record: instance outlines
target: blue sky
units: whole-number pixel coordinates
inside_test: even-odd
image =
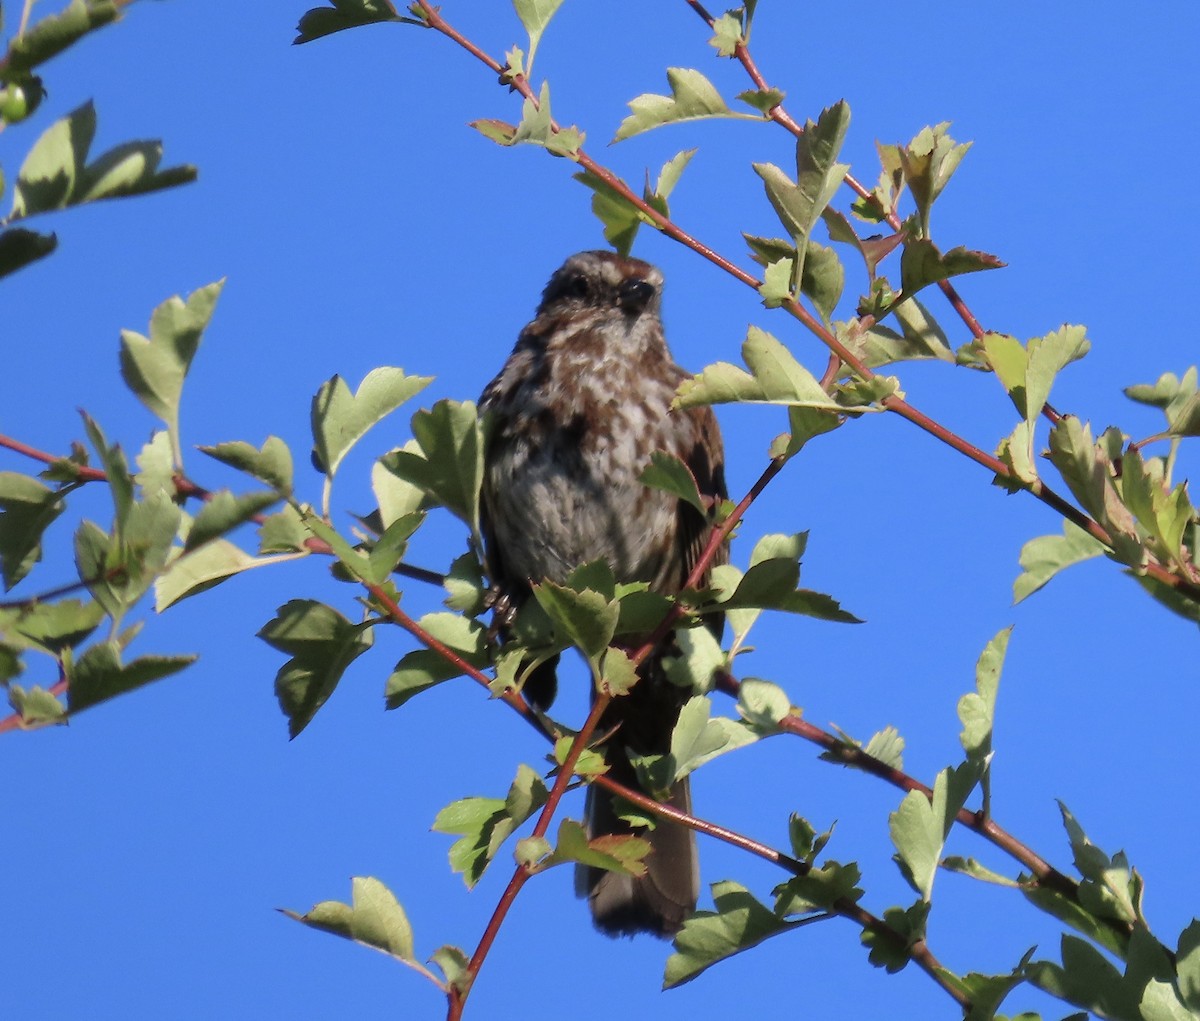
[[[434,33],[381,25],[292,48],[293,28],[307,3],[145,2],[44,69],[50,96],[33,122],[0,136],[0,158],[10,183],[39,128],[94,97],[100,150],[131,138],[162,137],[166,163],[197,163],[199,183],[171,192],[55,216],[60,252],[5,282],[0,327],[6,370],[0,432],[56,452],[81,435],[78,406],[134,452],[154,423],[119,382],[118,330],[142,330],[160,300],[229,279],[185,390],[182,433],[187,444],[283,436],[303,461],[311,394],[336,372],[355,384],[378,364],[438,377],[411,409],[442,397],[474,398],[502,363],[549,275],[568,253],[603,243],[571,164],[530,147],[503,151],[465,126],[478,117],[518,118],[518,103],[479,65]],[[348,897],[351,875],[378,875],[405,903],[423,954],[450,942],[472,949],[510,872],[503,859],[470,895],[445,862],[450,839],[428,829],[439,807],[467,794],[502,795],[520,762],[541,768],[545,749],[525,725],[467,681],[444,685],[391,714],[382,711],[383,682],[410,640],[382,632],[308,730],[290,744],[271,687],[282,658],[253,635],[290,596],[322,597],[353,616],[353,596],[315,560],[234,580],[149,622],[135,650],[202,655],[191,671],[83,714],[67,728],[7,736],[0,747],[8,872],[0,951],[6,964],[5,1015],[20,1019],[441,1017],[440,994],[396,963],[290,922],[272,909]],[[927,781],[960,756],[955,707],[986,641],[1015,623],[999,700],[993,785],[995,818],[1061,869],[1071,864],[1055,801],[1062,798],[1103,849],[1125,849],[1147,882],[1146,911],[1159,936],[1171,943],[1200,905],[1193,860],[1200,820],[1187,806],[1198,709],[1193,626],[1159,609],[1109,562],[1086,563],[1015,608],[1010,593],[1022,542],[1061,527],[1047,508],[989,485],[989,474],[893,416],[869,416],[811,444],[754,506],[733,557],[744,565],[753,535],[810,530],[803,579],[867,621],[854,627],[780,617],[760,622],[743,671],[781,683],[810,720],[865,738],[890,723],[907,739],[906,770]],[[983,325],[1027,339],[1071,322],[1087,324],[1094,351],[1060,377],[1053,403],[1094,423],[1148,436],[1160,416],[1125,400],[1120,388],[1188,368],[1197,354],[1186,312],[1198,263],[1181,213],[1198,144],[1190,123],[1197,12],[1189,6],[935,5],[918,21],[872,0],[845,11],[776,1],[761,3],[752,49],[800,119],[844,97],[854,113],[843,157],[865,182],[876,178],[875,141],[902,141],[943,120],[974,146],[934,212],[934,239],[996,253],[1010,268],[962,280],[961,290]],[[612,943],[595,934],[563,868],[527,885],[473,992],[467,1016],[497,1018],[562,1010],[585,1021],[613,1016],[605,1002],[666,1021],[799,1009],[815,1016],[956,1017],[954,1006],[914,967],[894,977],[868,966],[854,925],[837,919],[784,936],[665,995],[658,992],[667,948],[648,940]],[[701,147],[671,202],[674,217],[708,243],[748,267],[740,234],[777,232],[751,161],[791,164],[790,140],[779,128],[737,122],[668,128],[607,148],[632,96],[665,90],[665,66],[700,67],[728,96],[748,87],[737,64],[716,60],[704,27],[681,0],[639,8],[566,2],[541,44],[534,76],[551,80],[556,117],[587,131],[589,152],[635,183],[682,148]],[[813,747],[781,736],[715,762],[693,781],[697,813],[783,848],[791,811],[836,831],[829,855],[860,862],[871,911],[913,899],[892,862],[886,822],[898,792],[817,760]],[[634,251],[664,269],[666,328],[678,361],[692,368],[736,356],[748,323],[770,329],[819,374],[826,361],[819,344],[733,279],[646,229]],[[1032,943],[1053,958],[1059,929],[1007,891],[943,873],[936,883],[929,944],[952,970],[1006,971]],[[1015,425],[1015,413],[994,377],[935,365],[899,368],[909,400],[988,451]],[[783,417],[774,409],[723,409],[732,493],[757,478]],[[342,514],[368,507],[370,461],[408,436],[404,410],[371,433],[341,469],[334,502]],[[445,3],[442,13],[497,58],[522,36],[509,4]],[[782,874],[708,840],[700,844],[705,881],[735,877],[765,899]],[[447,519],[423,530],[412,560],[439,569],[464,549],[461,529]],[[1010,873],[1017,867],[962,832],[947,849]],[[188,471],[214,488],[237,480],[192,451]],[[70,559],[49,549],[39,585],[71,580]],[[415,614],[437,608],[441,594],[410,585],[404,603]],[[1068,1013],[1023,989],[1007,1007]],[[956,344],[968,338],[941,301],[929,299]],[[107,494],[87,492],[80,510],[105,521]],[[318,500],[320,477],[299,465],[300,492]],[[29,469],[5,453],[0,470]]]

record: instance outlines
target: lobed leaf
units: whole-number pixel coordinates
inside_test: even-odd
[[[294,738],[311,722],[314,715],[329,698],[348,666],[372,645],[373,637],[368,627],[353,624],[332,607],[311,599],[293,599],[279,608],[275,617],[261,628],[258,634],[267,644],[291,657],[276,674],[275,689],[280,706],[288,720],[289,737]]]
[[[116,641],[108,641],[91,646],[76,660],[69,658],[65,660],[66,675],[69,683],[67,704],[70,712],[74,714],[107,700],[179,672],[196,661],[196,655],[174,656],[144,656],[126,664],[121,663],[120,644]]]
[[[671,988],[690,981],[717,962],[758,945],[769,938],[794,927],[799,923],[785,920],[753,897],[746,888],[732,881],[714,883],[712,889],[716,911],[698,911],[688,918],[674,940],[675,951],[667,961],[664,977],[664,988]]]
[[[678,122],[712,118],[726,118],[752,120],[762,120],[760,116],[736,112],[730,109],[711,82],[698,70],[673,67],[667,69],[666,74],[671,92],[669,96],[646,93],[628,102],[632,113],[623,120],[612,142],[622,141],[657,127]]]
[[[61,496],[35,478],[17,472],[0,472],[0,571],[3,575],[6,591],[11,589],[25,577],[42,556],[42,538],[46,530],[65,509]]]
[[[409,376],[401,368],[381,367],[373,370],[364,378],[357,391],[352,393],[342,378],[336,375],[320,387],[312,402],[311,419],[316,453],[324,472],[332,477],[345,456],[370,428],[427,386],[433,377]]]

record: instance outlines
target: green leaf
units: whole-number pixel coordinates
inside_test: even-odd
[[[564,0],[513,0],[516,12],[529,37],[529,47],[524,70],[527,77],[533,64],[536,51],[546,27]]]
[[[505,799],[477,797],[462,799],[447,806],[438,813],[432,827],[434,831],[461,836],[449,849],[450,863],[455,872],[461,872],[469,889],[476,884],[507,838],[523,823],[546,803],[548,792],[539,775],[528,766],[522,763]]]
[[[656,450],[651,455],[650,462],[639,476],[639,481],[648,486],[668,492],[694,507],[704,515],[708,512],[694,476],[688,466],[677,456],[662,450]]]
[[[36,602],[13,608],[0,607],[0,632],[7,641],[16,643],[23,648],[35,648],[55,656],[81,643],[93,632],[105,615],[102,607],[96,602],[85,602],[75,599],[64,599],[56,602]]]
[[[161,143],[148,141],[126,143],[110,150],[89,164],[87,160],[96,125],[94,106],[89,102],[49,127],[31,149],[22,166],[14,190],[14,201],[10,221],[96,200],[134,195],[190,182],[196,178],[196,168],[184,165],[158,171],[162,153]]]
[[[812,229],[836,193],[850,167],[836,161],[849,125],[850,111],[845,101],[840,101],[822,112],[816,123],[808,122],[796,145],[796,180],[792,181],[783,170],[773,164],[763,163],[751,164],[763,181],[768,199],[799,254],[798,276],[802,281],[806,254]]]
[[[629,198],[606,181],[586,170],[574,175],[574,179],[593,191],[591,207],[593,213],[601,222],[605,239],[622,255],[628,256],[641,223],[646,222],[658,227],[645,213],[631,202]]]
[[[179,407],[183,384],[205,329],[209,323],[224,282],[218,281],[194,292],[184,301],[177,295],[158,305],[151,317],[148,337],[129,330],[122,330],[120,360],[122,377],[130,389],[147,408],[165,423],[169,431],[177,464],[180,460]]]
[[[1127,923],[1144,922],[1141,906],[1142,880],[1131,867],[1123,851],[1110,858],[1088,839],[1082,828],[1061,800],[1059,806],[1070,841],[1076,867],[1084,879],[1079,888],[1079,901],[1084,908],[1099,918],[1108,918]]]
[[[889,816],[889,831],[898,852],[896,859],[906,879],[926,903],[930,900],[933,882],[946,838],[953,826],[955,817],[978,781],[980,771],[975,763],[967,762],[955,769],[946,769],[939,773],[935,783],[932,801],[919,791],[910,791],[902,801],[898,809]]]
[[[305,545],[312,536],[304,524],[302,515],[293,505],[287,504],[280,511],[265,518],[259,529],[260,554],[284,554],[297,553],[305,555],[309,552]]]
[[[1179,990],[1186,1004],[1194,1010],[1200,1010],[1200,921],[1194,919],[1183,931],[1179,938],[1176,959]]]
[[[446,978],[447,984],[461,993],[469,987],[469,977],[468,972],[469,960],[465,952],[457,946],[447,945],[441,947],[428,958],[441,969]]]
[[[794,927],[797,923],[784,920],[752,896],[746,888],[732,881],[714,883],[712,888],[716,911],[697,911],[687,919],[674,941],[675,952],[668,958],[664,976],[664,988],[671,988],[690,981],[717,962],[758,945],[770,937]]]
[[[432,382],[432,377],[408,376],[401,368],[381,367],[370,371],[353,395],[342,378],[336,375],[322,385],[313,399],[311,413],[312,430],[318,458],[326,474],[332,478],[345,455],[372,427]]]
[[[717,49],[718,55],[722,57],[730,57],[734,56],[737,46],[743,42],[741,19],[736,12],[730,11],[715,19],[713,26],[714,33],[708,43]]]
[[[110,492],[114,505],[115,525],[118,535],[123,535],[127,519],[134,502],[133,481],[128,469],[127,461],[119,445],[109,445],[99,425],[81,410],[80,414],[89,440],[96,451],[106,474]]]
[[[112,0],[73,0],[65,10],[38,21],[10,42],[6,63],[6,76],[11,80],[47,61],[73,44],[89,32],[107,25],[119,17],[119,9]]]
[[[964,695],[959,701],[957,711],[964,728],[960,734],[960,741],[969,761],[975,762],[986,767],[992,753],[992,733],[999,680],[1012,630],[1011,626],[997,633],[984,649],[976,665],[976,691]]]
[[[234,544],[224,539],[214,539],[172,560],[155,582],[155,611],[161,612],[185,598],[199,594],[236,575],[251,569],[272,565],[296,557],[290,550],[281,556],[261,557],[251,556]]]
[[[1020,889],[1023,885],[1019,882],[985,867],[975,859],[956,856],[948,856],[941,861],[940,866],[945,870],[968,876],[979,881],[1009,888]]]
[[[412,417],[412,431],[418,446],[392,451],[379,461],[388,471],[425,492],[434,501],[458,516],[477,534],[479,523],[479,494],[483,479],[487,432],[474,403],[443,400],[436,403],[432,409],[419,411]]]
[[[1063,535],[1048,535],[1035,538],[1026,542],[1022,548],[1019,559],[1022,572],[1015,581],[1013,587],[1014,603],[1019,602],[1042,587],[1061,570],[1072,565],[1102,555],[1106,549],[1099,541],[1070,521],[1063,521]]]
[[[1180,483],[1172,489],[1168,484],[1165,475],[1167,469],[1161,458],[1143,459],[1140,451],[1131,446],[1122,458],[1119,485],[1122,498],[1150,537],[1150,544],[1156,556],[1163,562],[1190,566],[1191,553],[1183,542],[1198,516],[1188,497],[1187,483]]]
[[[786,93],[776,88],[769,88],[761,90],[748,90],[737,94],[736,98],[755,109],[764,117],[769,117],[770,113],[783,102]]]
[[[1092,1011],[1102,1018],[1142,1019],[1138,1006],[1141,1000],[1143,986],[1127,982],[1108,959],[1089,944],[1075,937],[1064,934],[1061,940],[1062,966],[1046,961],[1032,961],[1027,968],[1027,977],[1031,984],[1060,999]]]
[[[862,877],[856,863],[841,864],[835,861],[829,861],[819,868],[813,868],[802,876],[794,876],[776,889],[779,907],[790,906],[789,914],[796,911],[829,910],[842,903],[856,903],[863,895],[863,890],[857,886]]]
[[[57,247],[57,236],[53,234],[43,234],[23,228],[11,228],[0,233],[0,279],[54,252]]]
[[[52,693],[38,686],[27,691],[19,685],[11,684],[8,687],[8,701],[15,713],[19,716],[22,729],[31,729],[48,725],[61,725],[67,723],[67,715],[65,707]]]
[[[1090,427],[1073,416],[1064,416],[1049,433],[1049,457],[1078,501],[1109,533],[1113,540],[1115,553],[1122,562],[1132,566],[1140,566],[1145,556],[1133,516],[1121,500],[1115,485],[1114,452],[1119,454],[1121,442],[1119,430],[1109,430],[1093,443]]]
[[[927,902],[920,901],[906,908],[893,906],[884,910],[883,918],[886,928],[870,925],[863,929],[860,936],[862,943],[870,949],[869,960],[872,965],[886,969],[890,973],[895,973],[903,969],[911,959],[911,949],[917,940],[924,938],[930,906]]]
[[[678,390],[674,405],[681,407],[726,403],[773,403],[841,412],[841,406],[822,389],[817,378],[804,368],[776,338],[757,327],[751,326],[742,347],[742,355],[750,373],[723,361],[706,367],[701,374],[683,382]]]
[[[255,517],[261,512],[281,499],[280,494],[272,490],[261,490],[235,496],[230,490],[221,490],[205,502],[194,519],[184,547],[187,552],[224,535]]]
[[[387,681],[385,689],[386,707],[390,709],[398,708],[417,694],[443,681],[462,675],[463,669],[432,649],[422,648],[408,653],[402,657]],[[487,663],[486,630],[480,622],[457,613],[439,611],[422,616],[417,623],[434,638],[451,649],[472,666],[483,667]]]
[[[66,507],[59,494],[32,477],[13,472],[0,472],[0,570],[3,574],[6,591],[11,589],[25,577],[42,556],[42,536],[47,529]]]
[[[745,746],[757,740],[759,736],[752,727],[725,717],[711,717],[711,700],[704,696],[694,696],[684,704],[671,737],[669,759],[673,765],[672,782],[681,779],[718,756]]]
[[[666,659],[666,673],[672,683],[698,694],[705,694],[713,688],[714,672],[727,665],[726,657],[717,639],[706,626],[679,629],[674,637],[680,652],[679,656]]]
[[[235,441],[197,448],[208,455],[221,462],[251,475],[270,486],[282,495],[291,494],[293,486],[293,460],[287,444],[276,436],[268,436],[261,448],[255,448],[252,444],[241,441]]]
[[[304,915],[284,909],[283,914],[308,926],[340,936],[389,955],[409,965],[416,965],[412,929],[405,913],[393,894],[382,882],[372,877],[355,877],[352,881],[352,905],[334,901],[320,902]]]
[[[589,840],[585,829],[575,820],[565,819],[560,822],[555,846],[552,854],[541,866],[545,868],[567,862],[638,877],[645,875],[647,868],[644,860],[652,851],[651,843],[644,838],[626,834],[607,834]]]
[[[619,142],[665,124],[711,118],[727,118],[751,120],[762,120],[759,116],[736,112],[730,109],[711,82],[698,70],[673,67],[666,72],[671,94],[667,96],[647,93],[639,96],[629,102],[631,114],[622,121],[612,141]]]
[[[65,663],[68,682],[68,709],[74,714],[107,700],[179,672],[196,661],[197,656],[149,656],[138,658],[127,664],[122,664],[119,643],[114,640],[90,646],[78,660],[67,659]]]
[[[930,284],[964,274],[993,269],[1003,268],[1006,264],[994,255],[980,251],[970,250],[960,246],[943,253],[928,238],[910,238],[905,241],[901,261],[901,287],[905,297],[911,296]]]
[[[792,714],[791,702],[784,690],[771,682],[751,677],[742,679],[738,693],[737,710],[742,719],[757,733],[763,736],[779,732],[779,724],[786,717]]]
[[[396,22],[424,26],[423,21],[398,15],[390,0],[331,0],[332,7],[312,8],[302,16],[297,27],[297,35],[292,44],[300,45],[339,31],[375,23]]]
[[[917,207],[923,237],[930,237],[929,224],[931,208],[970,147],[972,143],[957,143],[948,134],[949,122],[932,127],[926,127],[905,147],[898,149],[899,164]]]
[[[537,601],[553,622],[555,629],[593,661],[603,652],[613,639],[620,611],[618,602],[592,589],[577,590],[547,581],[533,586],[533,593]]]
[[[275,687],[281,708],[288,719],[289,736],[294,738],[305,728],[332,693],[347,667],[373,644],[369,628],[353,624],[334,609],[315,600],[293,599],[279,608],[275,617],[260,629],[258,636],[271,646],[292,657],[277,673]]]
[[[897,729],[890,725],[872,735],[863,750],[868,755],[889,767],[898,770],[903,770],[903,751],[906,743]]]

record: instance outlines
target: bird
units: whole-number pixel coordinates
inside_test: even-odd
[[[648,487],[639,478],[656,450],[675,455],[690,469],[701,494],[713,502],[726,499],[722,437],[711,407],[671,408],[678,386],[691,375],[676,364],[667,345],[661,318],[663,275],[656,267],[632,257],[598,249],[573,254],[551,275],[533,319],[521,330],[511,354],[480,397],[479,407],[490,423],[481,496],[481,525],[485,561],[493,593],[509,620],[544,579],[561,585],[575,567],[597,560],[607,562],[617,583],[644,582],[652,591],[673,596],[680,591],[712,534],[712,517],[664,490]],[[592,786],[585,805],[589,837],[637,833],[651,843],[642,877],[578,865],[575,888],[588,899],[596,928],[613,937],[646,932],[666,938],[676,933],[697,905],[699,870],[694,832],[660,817],[652,830],[638,831],[618,817],[609,795]],[[611,700],[596,731],[607,735],[608,775],[624,785],[641,789],[628,756],[667,753],[680,709],[692,692],[667,680],[660,651],[643,664],[631,693]],[[522,690],[531,703],[546,710],[556,693],[557,656],[535,669]],[[673,785],[666,803],[690,814],[690,788],[687,777]],[[727,540],[721,544],[709,567],[728,561]],[[704,622],[719,633],[721,621],[716,615]]]

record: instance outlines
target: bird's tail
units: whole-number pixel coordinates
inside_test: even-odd
[[[699,866],[695,835],[692,830],[659,817],[653,830],[635,829],[616,815],[610,795],[594,787],[588,790],[587,818],[590,837],[636,833],[651,843],[651,851],[645,861],[648,871],[641,877],[579,865],[576,875],[577,894],[587,897],[596,927],[609,936],[633,935],[644,931],[660,937],[669,937],[678,932],[686,918],[695,910],[699,889]],[[690,782],[685,777],[673,786],[667,804],[691,814]]]

